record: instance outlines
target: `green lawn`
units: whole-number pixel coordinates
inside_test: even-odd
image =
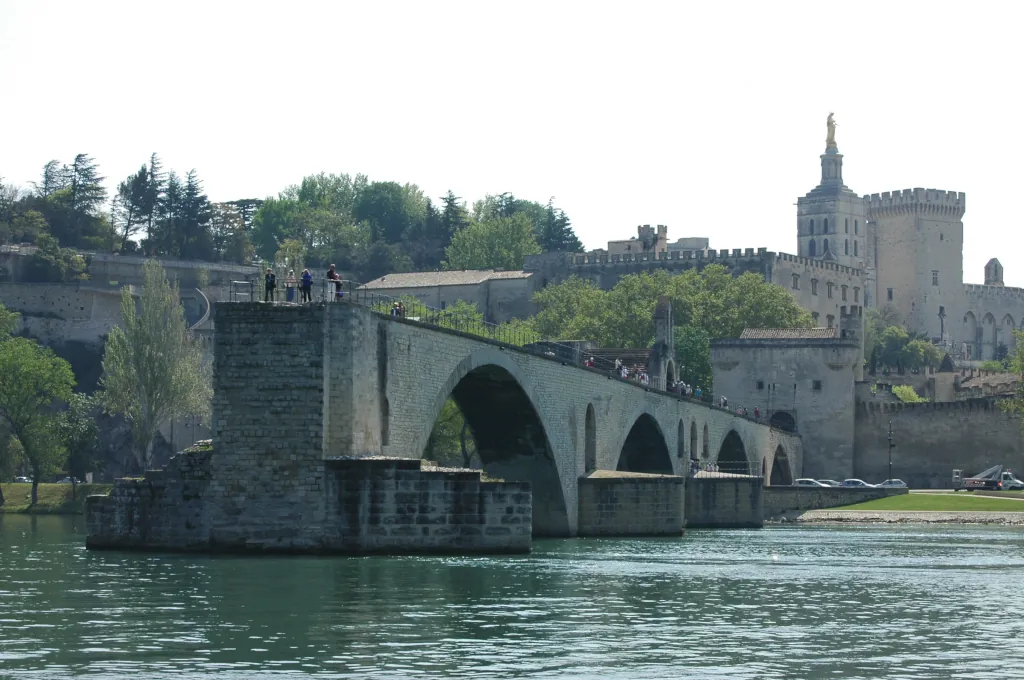
[[[1015,500],[1011,498],[997,498],[977,495],[973,493],[961,492],[957,493],[930,493],[897,495],[846,506],[842,506],[841,510],[896,511],[952,511],[975,512],[991,511],[996,512],[1024,512],[1024,500]]]
[[[82,514],[84,507],[84,500],[88,495],[109,493],[111,484],[81,484],[77,486],[77,498],[72,499],[72,484],[39,484],[38,493],[38,502],[34,507],[30,504],[32,484],[20,483],[6,483],[1,485],[5,501],[4,505],[0,506],[0,512],[42,514]]]

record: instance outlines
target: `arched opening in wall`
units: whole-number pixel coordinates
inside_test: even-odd
[[[811,239],[808,244],[808,257],[816,257],[816,244],[814,239]]]
[[[783,411],[775,411],[770,418],[770,425],[788,432],[795,432],[796,430],[795,418],[790,413]]]
[[[585,417],[585,469],[588,473],[597,469],[596,450],[596,421],[593,404],[588,404]]]
[[[692,421],[690,428],[690,440],[689,449],[691,458],[697,459],[698,453],[698,433],[696,423]]]
[[[706,459],[709,458],[709,433],[707,424],[705,423],[703,427],[702,446],[702,457]]]
[[[829,230],[829,225],[828,220],[826,217],[823,221],[823,228],[822,233],[823,233],[827,234]]]
[[[1014,337],[1015,326],[1013,317],[1007,313],[1002,320],[1002,327],[1001,340],[997,348],[997,354],[996,359],[1002,361],[1012,348],[1017,344]]]
[[[686,427],[681,419],[678,424],[677,433],[677,457],[681,459],[685,458],[685,442],[686,432],[685,434]]]
[[[980,330],[975,315],[971,312],[966,312],[964,319],[964,336],[968,345],[966,358],[970,360],[976,360],[980,358]]]
[[[674,474],[673,466],[664,436],[656,420],[648,414],[644,413],[639,416],[627,435],[620,454],[616,470],[622,471],[664,474]]]
[[[676,370],[674,360],[667,361],[666,374],[664,377],[665,382],[664,383],[663,389],[667,390],[670,389],[676,380]]]
[[[742,440],[735,430],[730,430],[723,441],[718,454],[717,461],[719,471],[738,474],[750,474],[747,456]]]
[[[996,356],[996,352],[998,344],[998,329],[996,325],[995,318],[991,313],[987,313],[983,320],[984,344],[984,350],[981,358],[984,360],[994,360]]]
[[[822,251],[822,255],[825,255],[825,253],[829,252],[829,242],[827,238],[823,240]]]
[[[815,232],[815,226],[814,221],[812,218],[809,222],[809,234],[813,236]]]
[[[792,485],[792,473],[787,454],[780,444],[776,450],[773,461],[770,479],[770,485],[774,486],[779,485]]]
[[[844,253],[845,255],[849,255],[849,241],[847,238],[844,242]]]
[[[540,418],[529,397],[512,374],[502,367],[495,365],[484,365],[474,369],[461,378],[442,407],[423,451],[423,458],[436,461],[443,466],[466,467],[481,469],[491,478],[530,482],[533,496],[533,536],[567,536],[569,532],[568,516],[561,481],[552,449]]]

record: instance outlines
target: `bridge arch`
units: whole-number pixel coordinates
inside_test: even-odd
[[[627,435],[621,449],[616,470],[623,471],[664,474],[674,474],[674,469],[667,444],[662,430],[657,421],[651,414],[644,412],[637,417]]]
[[[585,418],[585,471],[588,473],[597,469],[596,432],[596,420],[594,408],[591,402],[587,407]]]
[[[507,353],[486,346],[459,361],[435,397],[431,411],[422,426],[413,448],[421,456],[436,420],[449,396],[455,401],[473,434],[484,470],[491,476],[511,481],[527,481],[531,483],[533,498],[533,536],[566,536],[571,534],[566,502],[565,479],[576,479],[576,471],[561,471],[548,437],[549,426],[535,405],[538,401],[533,387],[514,360]]]
[[[740,474],[749,474],[748,456],[742,439],[735,429],[731,429],[723,440],[718,454],[717,461],[719,471]]]
[[[791,485],[793,482],[791,466],[785,449],[780,444],[776,449],[773,458],[770,477],[769,484],[773,486],[778,485]]]
[[[796,432],[796,425],[794,417],[791,413],[784,411],[776,411],[771,416],[769,422],[773,426],[788,432]]]

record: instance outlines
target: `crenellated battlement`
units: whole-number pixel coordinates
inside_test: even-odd
[[[784,253],[779,253],[775,255],[775,262],[788,262],[820,269],[833,271],[839,273],[852,277],[859,277],[863,274],[861,269],[826,261],[806,257]]]
[[[697,250],[676,250],[658,253],[629,253],[618,255],[582,253],[571,254],[570,265],[574,267],[592,266],[601,267],[612,265],[634,265],[640,263],[648,263],[655,265],[662,262],[687,261],[709,263],[728,260],[733,262],[738,260],[761,261],[773,255],[764,248],[745,248],[747,249]]]
[[[966,194],[962,192],[948,191],[932,189],[915,188],[898,191],[867,195],[863,197],[869,211],[877,216],[914,213],[938,214],[961,217],[965,210]]]
[[[979,299],[1016,301],[1024,301],[1024,288],[973,284],[964,284],[965,292],[968,298]]]

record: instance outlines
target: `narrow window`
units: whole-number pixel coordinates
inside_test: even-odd
[[[888,288],[887,291],[887,297],[888,301],[892,301],[893,299],[893,288]]]
[[[764,382],[762,381],[757,381],[756,386],[758,391],[759,390],[763,390],[764,388]]]
[[[812,295],[817,295],[817,283],[818,283],[817,279],[812,279],[811,282],[811,289]]]
[[[849,222],[848,218],[844,218],[844,233],[849,233]]]
[[[842,285],[841,288],[841,297],[842,301],[847,301],[847,291],[848,287],[846,285]]]
[[[828,282],[827,285],[827,297],[830,299],[834,298],[833,297],[833,291],[834,285],[832,282]]]
[[[938,270],[932,270],[932,284],[933,286],[937,286],[939,285],[938,278],[939,274]]]
[[[812,312],[812,319],[816,325],[819,319],[819,313],[817,312]]]
[[[854,287],[854,303],[859,302],[859,287]]]
[[[799,289],[799,275],[797,274],[793,274],[792,277],[792,287],[795,291]]]
[[[849,239],[846,239],[844,243],[844,255],[849,255]]]
[[[446,309],[446,301],[441,301],[441,308],[442,310]]]
[[[811,239],[809,243],[808,250],[808,257],[816,257],[816,243],[814,239]]]
[[[828,239],[824,239],[823,242],[822,254],[824,255],[825,253],[829,251],[829,244]]]
[[[854,256],[858,256],[859,255],[858,250],[858,243],[855,239],[854,242]]]
[[[823,229],[822,233],[827,234],[829,230],[828,227],[828,220],[826,217],[823,221]]]
[[[813,218],[809,222],[809,234],[813,236],[814,234],[814,227],[815,227]]]
[[[834,315],[827,315],[827,327],[830,328],[834,327],[834,323],[835,319]]]
[[[859,220],[855,220],[855,229],[854,231],[855,235],[859,235]]]
[[[812,384],[813,391],[814,390],[819,392],[822,388],[822,382],[819,380],[814,380]]]

